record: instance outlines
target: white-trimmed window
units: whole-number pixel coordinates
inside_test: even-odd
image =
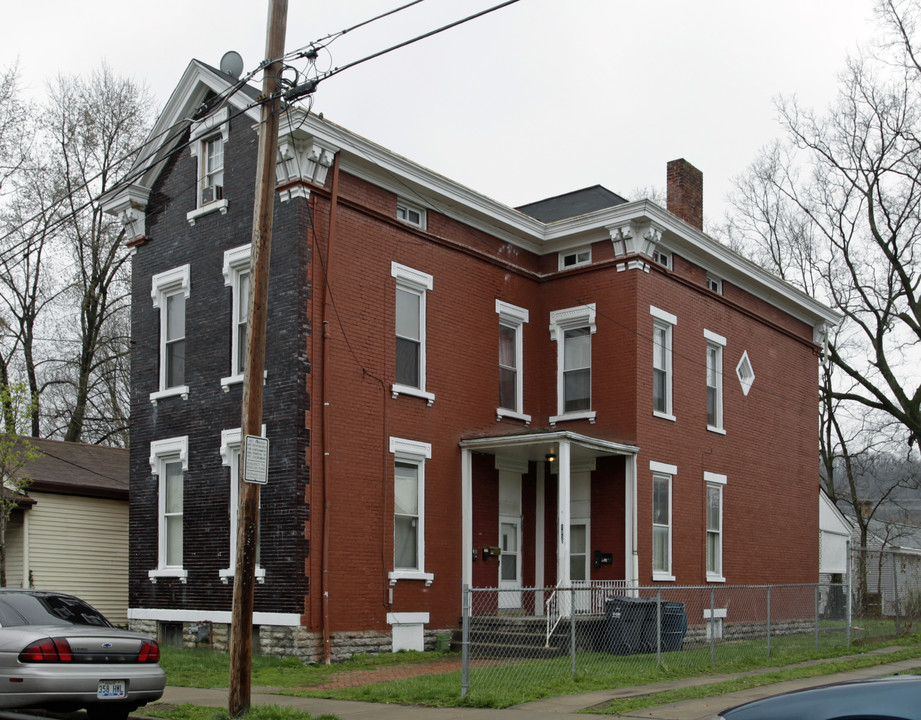
[[[723,385],[722,381],[723,349],[726,344],[726,339],[722,336],[704,329],[704,335],[707,342],[706,347],[706,372],[707,422],[708,430],[724,433],[723,424]]]
[[[158,544],[157,567],[147,573],[153,583],[162,577],[178,578],[184,583],[188,575],[183,566],[184,484],[185,474],[188,470],[188,440],[187,436],[151,441],[149,461],[152,475],[158,478]]]
[[[158,390],[150,395],[151,402],[155,403],[161,398],[177,395],[187,398],[189,391],[185,374],[186,342],[185,330],[186,302],[190,295],[190,275],[189,264],[153,276],[151,294],[154,308],[159,310],[160,319]]]
[[[714,473],[705,472],[704,476],[706,491],[706,573],[708,582],[726,582],[723,573],[722,539],[723,491],[727,481],[726,476]]]
[[[713,275],[708,273],[706,279],[706,285],[708,289],[712,292],[716,294],[722,294],[722,280]]]
[[[229,547],[229,560],[228,567],[219,570],[219,575],[223,583],[227,583],[235,574],[235,568],[238,526],[237,522],[238,514],[240,478],[240,462],[242,454],[241,428],[230,429],[221,432],[221,441],[220,452],[222,460],[222,465],[229,468],[229,486],[230,490],[229,513],[230,522]],[[263,583],[265,578],[265,569],[259,566],[261,525],[261,519],[257,524],[257,539],[255,559],[255,576],[258,582]],[[262,434],[265,438],[265,428],[263,424]]]
[[[663,250],[655,249],[652,254],[653,261],[666,268],[670,269],[672,266],[672,258],[671,254]]]
[[[497,299],[495,307],[499,318],[499,401],[497,411],[497,417],[512,417],[529,422],[531,417],[523,412],[523,325],[529,322],[529,310],[503,302]]]
[[[672,481],[677,472],[676,466],[650,461],[650,469],[653,473],[652,482],[652,566],[653,580],[673,581],[672,568]]]
[[[397,205],[397,218],[406,223],[424,229],[426,225],[426,213],[424,209],[420,207],[407,202],[398,198]]]
[[[562,310],[552,311],[550,315],[550,326],[551,340],[557,342],[557,380],[558,414],[550,418],[551,424],[564,420],[575,419],[588,419],[594,422],[596,414],[591,408],[591,335],[596,332],[596,305],[592,303]]]
[[[224,164],[225,148],[229,139],[229,110],[225,107],[206,117],[193,123],[191,127],[189,147],[192,155],[197,161],[196,209],[186,214],[188,221],[194,225],[197,218],[212,212],[226,213],[228,204],[224,194]]]
[[[591,247],[585,247],[574,250],[559,252],[559,269],[564,270],[590,264],[592,259],[591,251]]]
[[[391,274],[396,280],[395,307],[395,381],[392,387],[393,398],[403,394],[418,396],[427,400],[429,405],[433,403],[435,395],[426,391],[426,294],[433,289],[433,276],[392,261]]]
[[[225,392],[229,390],[231,384],[242,382],[244,377],[250,282],[251,245],[247,244],[224,252],[223,273],[225,285],[231,288],[231,332],[230,355],[230,375],[221,379],[221,385]]]
[[[677,323],[676,316],[654,306],[650,306],[650,314],[654,317],[653,328],[653,407],[654,415],[674,421],[672,395],[672,348],[673,328]]]
[[[424,564],[425,554],[425,461],[431,458],[431,445],[427,443],[390,437],[390,451],[394,457],[394,543],[393,570],[389,575],[391,585],[400,579],[423,580],[429,586],[433,580],[433,574],[425,572]]]

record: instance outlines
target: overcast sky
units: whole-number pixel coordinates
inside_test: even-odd
[[[664,187],[666,162],[682,156],[704,172],[705,214],[710,221],[719,221],[732,177],[742,172],[762,146],[780,134],[773,102],[780,95],[795,95],[805,104],[821,109],[833,99],[846,56],[875,33],[872,0],[520,0],[517,4],[346,71],[321,84],[312,107],[326,118],[475,190],[513,206],[600,183],[632,200],[635,188]],[[267,1],[255,0],[161,0],[155,4],[108,0],[35,0],[6,4],[0,24],[0,70],[18,62],[22,90],[41,98],[46,82],[60,73],[88,74],[104,60],[117,72],[147,85],[161,108],[192,57],[217,66],[226,50],[240,52],[248,71],[264,57]],[[317,62],[322,69],[342,66],[372,53],[495,4],[500,0],[429,0],[336,40]],[[408,0],[289,0],[286,48],[292,50],[403,4]]]

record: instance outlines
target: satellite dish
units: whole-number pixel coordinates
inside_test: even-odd
[[[243,60],[240,54],[232,50],[225,53],[221,59],[220,64],[220,70],[236,79],[239,79],[244,68]]]

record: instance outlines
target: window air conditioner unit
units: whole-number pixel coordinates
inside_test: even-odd
[[[201,205],[205,205],[223,198],[223,188],[219,185],[211,185],[213,186],[208,186],[201,189]]]

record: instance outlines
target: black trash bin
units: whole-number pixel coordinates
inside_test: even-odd
[[[606,650],[613,654],[624,655],[650,651],[655,646],[655,624],[656,616],[655,601],[651,599],[614,596],[605,600],[605,628]]]
[[[681,649],[687,629],[687,620],[685,603],[677,602],[663,602],[661,611],[662,633],[662,651],[675,651]]]

